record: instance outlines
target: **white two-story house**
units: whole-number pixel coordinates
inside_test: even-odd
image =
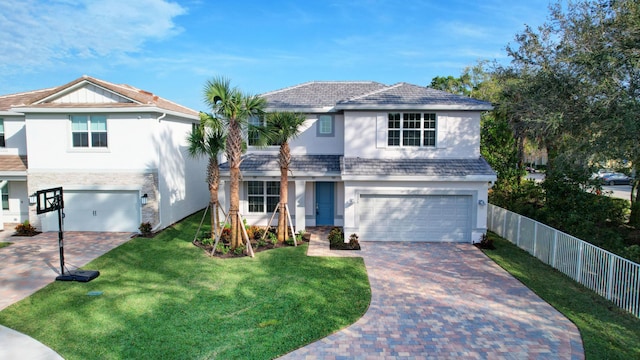
[[[292,163],[289,178],[289,207],[296,229],[324,225],[343,226],[346,237],[355,232],[364,241],[415,241],[478,242],[486,230],[488,188],[496,179],[496,174],[480,155],[480,113],[493,109],[489,103],[428,88],[405,83],[390,86],[374,82],[309,82],[261,95],[268,101],[268,111],[290,111],[304,113],[307,119],[299,136],[291,142]],[[278,147],[254,148],[249,138],[249,148],[242,161],[241,211],[249,223],[266,225],[278,202],[279,182]],[[228,163],[221,166],[223,179],[228,179]],[[229,187],[227,183],[222,197],[228,199]]]
[[[35,206],[29,203],[29,196],[39,190],[62,186],[64,195],[64,229],[68,231],[115,231],[136,232],[142,222],[150,222],[155,229],[161,229],[206,206],[208,201],[208,190],[205,182],[206,159],[191,159],[187,153],[186,136],[199,120],[198,112],[131,86],[115,84],[85,76],[58,87],[29,92],[0,96],[0,187],[2,195],[2,207],[0,219],[5,223],[16,223],[28,220],[42,231],[58,231],[57,213],[36,215]]]

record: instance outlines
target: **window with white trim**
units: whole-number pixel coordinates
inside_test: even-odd
[[[280,195],[280,182],[276,181],[247,181],[248,207],[248,211],[251,213],[259,213],[272,212],[278,206]]]
[[[387,142],[388,146],[411,147],[436,147],[436,123],[437,119],[435,113],[420,113],[412,112],[410,113],[388,113],[388,137]]]
[[[266,125],[264,120],[258,117],[252,116],[249,119],[249,125],[251,126],[258,127],[262,127]],[[248,135],[247,141],[249,146],[254,146],[258,144],[259,136],[259,134],[250,131]]]
[[[75,148],[102,148],[107,147],[107,120],[105,115],[73,115],[69,117],[71,118],[72,146]]]
[[[321,137],[329,137],[334,136],[334,120],[333,116],[329,115],[319,115],[317,123],[317,135]]]

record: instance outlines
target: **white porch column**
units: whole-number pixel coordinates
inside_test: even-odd
[[[301,230],[305,230],[306,224],[305,213],[306,190],[305,192],[306,185],[306,181],[295,181],[295,211],[294,209],[295,217],[295,229],[297,233]]]

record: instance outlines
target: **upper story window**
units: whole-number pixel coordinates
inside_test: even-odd
[[[334,136],[334,120],[333,116],[329,115],[319,115],[317,123],[317,136]]]
[[[107,120],[105,115],[71,115],[71,121],[72,125],[71,129],[72,133],[72,146],[80,148],[85,147],[94,148],[107,147]]]
[[[0,147],[5,147],[5,134],[4,125],[4,121],[1,117],[0,120]]]
[[[388,113],[388,146],[417,147],[435,147],[436,143],[436,113]]]
[[[280,190],[280,182],[276,181],[247,181],[248,205],[248,211],[251,213],[262,213],[274,211],[279,202]]]
[[[259,138],[259,134],[255,132],[249,131],[247,142],[249,146],[253,146],[258,145]],[[249,125],[255,127],[262,127],[266,125],[264,120],[260,118],[253,116],[249,118]]]

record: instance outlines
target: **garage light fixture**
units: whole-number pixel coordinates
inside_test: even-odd
[[[146,205],[148,201],[148,194],[145,193],[145,194],[141,196],[141,205]]]
[[[485,206],[486,204],[487,203],[483,200],[479,200],[478,203],[480,206]]]
[[[31,205],[35,205],[37,202],[37,195],[38,194],[34,193],[30,195],[29,196],[29,204]]]

